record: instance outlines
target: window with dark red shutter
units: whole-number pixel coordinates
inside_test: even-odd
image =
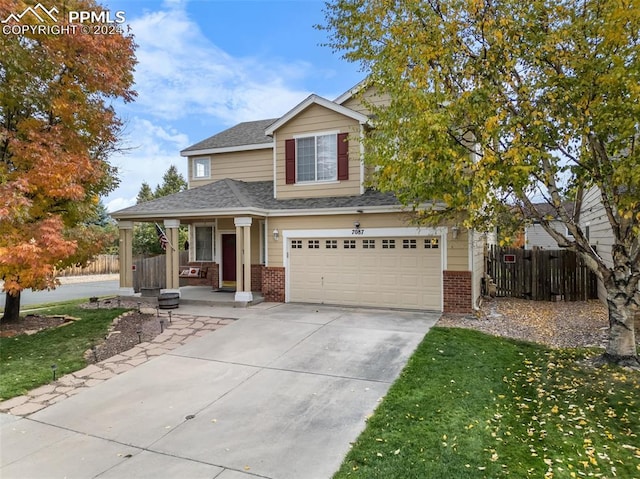
[[[348,133],[325,133],[285,140],[285,176],[286,184],[320,182],[343,180],[348,180],[348,170],[349,166],[348,157]]]
[[[341,133],[337,135],[337,180],[348,180],[349,176],[348,147],[348,133]]]
[[[285,172],[286,184],[294,184],[296,177],[296,160],[295,155],[296,147],[296,143],[295,139],[289,139],[285,141]]]

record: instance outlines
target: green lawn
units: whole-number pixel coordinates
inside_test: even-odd
[[[126,309],[82,309],[77,306],[82,300],[68,303],[37,308],[37,313],[43,315],[65,314],[82,319],[62,327],[42,331],[32,335],[22,335],[11,338],[0,338],[0,401],[24,394],[29,390],[52,381],[53,375],[51,365],[57,365],[57,377],[84,368],[86,364],[83,355],[86,350],[105,336],[113,319],[123,313]]]
[[[433,328],[427,335],[396,382],[371,418],[334,478],[399,479],[530,478],[578,478],[582,477],[621,478],[640,477],[640,373],[613,368],[595,369],[581,366],[580,361],[594,352],[583,350],[552,350],[533,344],[493,337],[475,331],[460,329]]]

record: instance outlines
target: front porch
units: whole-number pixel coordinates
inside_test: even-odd
[[[180,297],[179,304],[186,305],[220,307],[239,307],[256,305],[265,301],[264,296],[259,292],[253,292],[253,298],[250,302],[244,303],[236,301],[235,295],[235,291],[213,290],[208,286],[182,286],[180,289]],[[122,299],[133,299],[138,300],[142,303],[150,304],[155,307],[157,304],[157,297],[149,296],[142,296],[136,294],[132,296],[121,296]]]
[[[186,302],[190,300],[231,303],[239,305],[254,304],[263,300],[279,302],[284,300],[284,292],[273,288],[271,268],[266,267],[266,219],[255,216],[219,216],[211,218],[173,218],[154,221],[158,228],[158,240],[165,236],[165,254],[154,258],[155,266],[151,268],[141,267],[139,261],[133,261],[133,236],[134,222],[150,223],[151,217],[119,221],[120,241],[120,287],[122,296],[131,296],[147,289],[159,289],[164,293],[178,293]],[[179,244],[178,228],[183,225],[190,226],[187,244]],[[146,269],[153,269],[153,275],[147,275]]]

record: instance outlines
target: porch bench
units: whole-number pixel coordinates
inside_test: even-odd
[[[179,277],[186,278],[207,278],[208,268],[204,268],[187,266],[180,266],[180,270]]]

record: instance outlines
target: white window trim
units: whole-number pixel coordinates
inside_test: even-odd
[[[207,156],[208,157],[196,157],[192,158],[192,179],[195,180],[199,180],[210,179],[211,177],[211,157]],[[204,160],[208,161],[208,170],[209,174],[206,176],[197,176],[196,173],[197,171],[196,164],[198,161],[202,161]]]
[[[337,149],[336,152],[336,156],[335,160],[336,166],[336,174],[335,178],[323,180],[306,180],[300,181],[297,179],[298,171],[298,139],[315,138],[322,136],[336,135],[336,142],[337,140],[337,135],[342,132],[339,130],[328,130],[330,131],[311,132],[296,134],[291,137],[296,141],[295,146],[296,150],[295,155],[295,171],[296,177],[294,185],[300,185],[305,186],[317,184],[322,184],[324,185],[334,183],[339,184],[338,175],[338,164]],[[315,171],[317,177],[317,140],[314,141],[315,151]]]
[[[339,184],[342,182],[339,180],[309,180],[307,181],[297,181],[291,186],[301,186],[320,185],[335,184]]]
[[[267,232],[267,224],[266,220],[259,220],[259,226],[258,230],[259,234],[259,264],[266,265],[267,263],[267,253],[266,255],[268,239]]]
[[[329,130],[327,131],[308,132],[297,134],[292,135],[292,139],[306,138],[314,136],[317,136],[336,135],[342,132],[339,130]]]

